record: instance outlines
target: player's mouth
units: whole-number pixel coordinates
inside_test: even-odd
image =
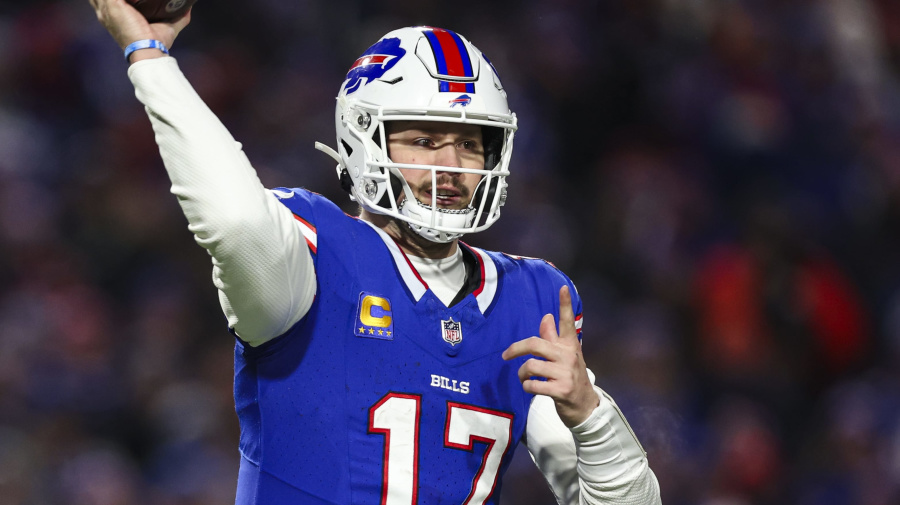
[[[450,208],[460,205],[463,199],[461,191],[455,187],[449,186],[439,186],[433,195],[432,191],[430,189],[424,190],[421,194],[421,199],[423,203],[430,206],[432,203],[432,197],[435,196],[435,204],[439,207],[446,207]]]

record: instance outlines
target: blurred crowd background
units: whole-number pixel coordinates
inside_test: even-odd
[[[350,64],[378,37],[399,25],[430,24],[462,32],[496,64],[520,120],[505,216],[490,231],[468,238],[474,245],[551,260],[574,278],[585,301],[584,347],[599,384],[618,400],[648,452],[666,505],[886,505],[900,503],[900,3],[888,0],[511,0],[457,4],[424,0],[200,0],[173,52],[198,91],[236,136],[268,186],[306,186],[352,208],[338,185],[331,160],[312,149],[315,139],[334,144],[333,98]],[[208,255],[194,243],[169,187],[144,111],[135,100],[118,47],[97,22],[87,0],[0,0],[0,505],[218,505],[232,503],[237,472],[237,423],[231,396],[233,342],[219,310]],[[502,489],[505,504],[546,505],[553,500],[524,450],[519,450]]]

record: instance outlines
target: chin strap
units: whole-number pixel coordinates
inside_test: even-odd
[[[314,145],[315,149],[320,151],[328,155],[332,158],[338,163],[340,167],[343,167],[343,163],[341,158],[339,154],[332,148],[320,142],[315,142]]]
[[[352,193],[353,182],[339,154],[332,148],[320,142],[315,142],[314,147],[318,150],[326,154],[335,160],[338,164],[336,170],[342,189],[350,195],[351,200],[355,201],[356,200]]]
[[[407,198],[401,202],[399,210],[402,215],[412,218],[421,223],[430,223],[432,214],[436,213],[436,224],[458,228],[464,228],[469,226],[472,220],[474,211],[471,207],[459,210],[443,209],[435,210],[430,206],[421,203],[414,199]],[[423,237],[433,242],[440,243],[447,243],[461,237],[463,233],[444,232],[436,230],[425,225],[415,224],[410,221],[406,221],[412,230]]]

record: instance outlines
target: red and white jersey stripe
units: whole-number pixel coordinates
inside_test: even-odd
[[[481,282],[478,288],[474,292],[479,308],[483,314],[486,311],[493,301],[497,292],[498,282],[498,274],[496,265],[487,253],[480,249],[466,245],[468,248],[475,253],[478,260],[481,271]]]
[[[304,237],[312,253],[317,254],[317,234],[316,227],[298,215],[294,214],[294,217],[297,222],[302,234]]]
[[[421,277],[413,266],[408,258],[393,238],[376,226],[368,221],[361,220],[378,233],[389,250],[393,258],[401,277],[416,301],[418,302],[428,289],[428,285]]]

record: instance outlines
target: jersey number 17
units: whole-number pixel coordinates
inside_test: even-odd
[[[417,501],[418,459],[421,407],[421,395],[390,392],[369,409],[368,433],[384,435],[383,477],[381,505],[415,505]],[[487,445],[481,464],[473,479],[472,487],[463,505],[481,505],[490,498],[496,487],[502,461],[511,439],[513,415],[480,407],[448,401],[446,422],[444,432],[444,448],[473,452],[476,441]]]

